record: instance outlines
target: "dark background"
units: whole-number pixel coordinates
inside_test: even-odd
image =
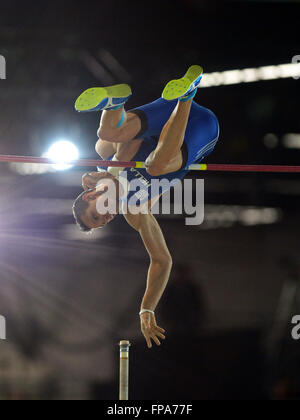
[[[160,348],[147,349],[139,328],[138,311],[145,287],[148,258],[140,240],[121,217],[102,231],[89,237],[76,231],[71,214],[72,200],[81,192],[80,181],[85,168],[74,168],[69,171],[29,175],[27,166],[0,164],[0,312],[7,319],[7,340],[0,343],[0,399],[118,399],[118,341],[127,338],[131,340],[131,399],[297,399],[300,394],[300,343],[291,339],[291,318],[300,313],[299,286],[300,270],[299,247],[299,175],[209,173],[205,175],[206,219],[201,227],[186,227],[183,217],[158,217],[174,259],[174,267],[168,288],[157,311],[157,322],[167,330],[167,339]],[[118,1],[11,1],[0,5],[0,52],[7,60],[7,80],[0,80],[0,153],[41,156],[57,138],[67,138],[76,144],[82,157],[97,157],[94,151],[99,114],[80,115],[75,113],[73,105],[76,98],[87,87],[126,82],[131,84],[134,94],[128,105],[132,108],[158,98],[167,80],[181,76],[189,65],[201,64],[207,72],[290,63],[293,56],[300,54],[299,31],[300,3],[284,1],[250,1],[228,2],[186,0]],[[196,101],[214,111],[220,120],[221,131],[220,141],[207,163],[299,164],[300,150],[285,148],[282,139],[288,133],[300,133],[299,108],[300,81],[289,79],[199,89]],[[267,146],[266,136],[269,132],[279,140],[274,147]]]

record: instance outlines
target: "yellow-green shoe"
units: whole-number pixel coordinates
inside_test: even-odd
[[[89,112],[98,111],[106,109],[115,109],[125,104],[132,94],[132,91],[130,86],[126,84],[122,84],[109,87],[92,88],[87,90],[81,94],[75,103],[75,109],[79,112]]]
[[[203,67],[196,65],[191,66],[183,78],[175,80],[170,81],[166,86],[162,94],[162,98],[166,100],[170,101],[183,98],[189,95],[193,91],[199,87],[203,74]]]

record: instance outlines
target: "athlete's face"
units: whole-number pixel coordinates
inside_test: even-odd
[[[95,229],[102,228],[114,219],[118,213],[117,206],[117,197],[108,196],[108,187],[104,180],[97,188],[87,191],[84,195],[82,199],[89,204],[88,208],[85,212],[81,217],[82,221],[87,227],[91,229]]]

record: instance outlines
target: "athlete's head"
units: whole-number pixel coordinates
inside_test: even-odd
[[[73,205],[73,214],[77,224],[82,231],[86,232],[90,232],[94,229],[102,228],[103,227],[114,219],[118,213],[119,196],[116,179],[112,176],[108,175],[106,178],[100,177],[96,187],[85,191],[77,197]]]

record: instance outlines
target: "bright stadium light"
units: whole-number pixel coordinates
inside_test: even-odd
[[[300,134],[294,133],[289,133],[283,136],[283,144],[286,148],[293,149],[300,149]]]
[[[209,73],[205,74],[201,83],[200,87],[204,88],[228,85],[232,85],[262,81],[282,79],[287,78],[292,78],[298,79],[300,75],[300,62],[294,62],[285,64],[242,69],[219,72]]]
[[[79,159],[79,152],[76,146],[72,142],[64,140],[59,141],[55,142],[43,156],[48,158],[52,160],[57,163],[53,167],[57,170],[66,170],[72,167],[72,165],[69,165],[68,162]]]

